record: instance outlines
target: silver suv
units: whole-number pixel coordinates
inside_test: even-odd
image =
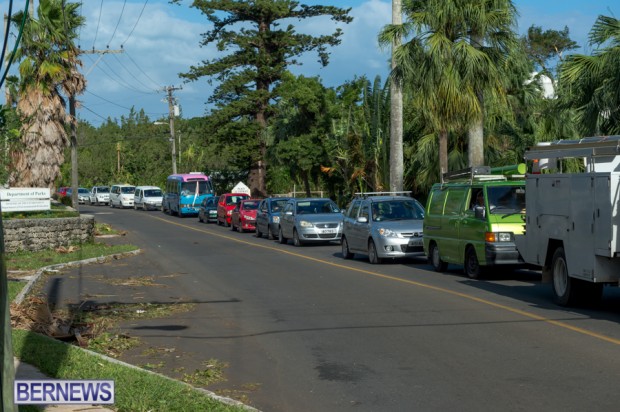
[[[423,228],[424,208],[416,199],[398,194],[411,192],[376,192],[372,193],[360,194],[352,201],[344,215],[342,241],[341,239],[342,254],[345,259],[351,259],[355,253],[368,255],[370,263],[380,263],[386,258],[399,258],[423,256]]]

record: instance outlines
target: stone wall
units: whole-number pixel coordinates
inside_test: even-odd
[[[3,220],[5,251],[9,253],[21,250],[30,251],[36,251],[59,247],[79,243],[87,243],[93,241],[94,233],[95,220],[93,215],[81,215],[80,217],[43,219],[11,219]]]

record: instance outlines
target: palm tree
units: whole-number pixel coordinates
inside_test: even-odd
[[[12,154],[12,173],[9,179],[10,186],[35,187],[52,187],[60,172],[60,167],[64,161],[64,150],[69,144],[66,128],[67,123],[76,122],[67,115],[65,97],[80,94],[85,88],[85,80],[78,70],[81,63],[78,57],[79,51],[74,44],[77,28],[84,23],[78,12],[79,3],[64,3],[64,0],[41,0],[37,9],[38,19],[30,18],[25,26],[20,47],[15,53],[15,60],[20,61],[17,110],[22,122],[21,135],[21,145]],[[14,23],[20,22],[22,17],[21,12],[11,17]]]
[[[516,9],[511,0],[470,0],[464,2],[463,13],[465,27],[469,32],[471,48],[463,50],[467,54],[463,60],[468,80],[472,85],[478,99],[479,107],[484,108],[484,93],[491,93],[494,99],[504,105],[505,90],[502,83],[504,62],[512,50],[519,44],[513,29],[516,17]],[[484,110],[480,110],[474,118],[468,131],[469,139],[468,150],[470,166],[484,165]]]
[[[403,161],[403,107],[402,84],[399,78],[393,78],[390,82],[391,109],[390,112],[390,191],[403,191],[403,176],[404,172]],[[392,0],[392,24],[397,27],[402,25],[402,0]],[[400,34],[393,36],[392,47],[392,58],[391,67],[393,71],[397,65],[395,55],[396,49],[401,45],[402,41]]]
[[[595,46],[595,50],[591,56],[579,54],[569,55],[560,67],[560,93],[567,106],[576,110],[578,123],[581,132],[587,135],[602,134],[620,134],[620,79],[620,20],[612,17],[604,16],[599,16],[590,33],[589,39],[590,45]]]

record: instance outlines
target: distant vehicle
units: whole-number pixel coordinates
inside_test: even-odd
[[[423,229],[424,207],[416,200],[408,196],[401,195],[408,192],[378,193],[362,194],[354,198],[344,215],[343,232],[341,243],[343,259],[351,259],[355,253],[367,255],[371,264],[381,263],[385,258],[401,258],[423,256]]]
[[[258,208],[256,220],[256,236],[260,238],[263,234],[267,234],[268,239],[273,240],[278,236],[278,232],[281,212],[289,199],[288,197],[275,197],[271,198],[267,198],[262,200]]]
[[[113,208],[117,206],[120,208],[133,207],[134,202],[134,198],[135,186],[127,184],[117,184],[110,187],[110,200],[109,205]]]
[[[69,189],[69,187],[59,187],[56,193],[58,197],[62,197],[67,196],[67,189]]]
[[[241,232],[248,231],[256,231],[256,216],[260,200],[254,199],[247,199],[239,201],[233,210],[231,216],[231,228],[233,231],[238,230]]]
[[[288,201],[280,218],[279,232],[278,238],[280,243],[285,244],[291,237],[295,246],[301,246],[305,243],[315,242],[321,242],[340,241],[342,233],[343,214],[334,202],[328,198],[293,198]]]
[[[90,204],[99,205],[103,204],[108,205],[110,197],[110,188],[107,186],[95,186],[90,190],[90,194],[88,202]]]
[[[163,196],[161,209],[164,213],[168,213],[182,217],[189,215],[198,215],[199,211],[199,206],[205,198],[213,196],[214,192],[210,177],[200,172],[192,172],[187,174],[175,174],[168,176],[166,183],[165,192]]]
[[[84,188],[78,188],[78,203],[81,204],[86,204],[90,199],[90,192],[88,189]]]
[[[208,223],[213,222],[217,222],[217,207],[219,196],[211,196],[213,197],[208,197],[203,200],[199,208],[198,217],[199,221]]]
[[[227,193],[220,196],[219,199],[217,209],[217,221],[218,225],[223,225],[227,227],[231,225],[231,218],[232,212],[238,202],[242,200],[249,199],[250,195],[243,193]]]
[[[134,194],[134,209],[136,210],[139,208],[143,210],[159,210],[161,207],[163,194],[161,188],[154,186],[136,186]]]

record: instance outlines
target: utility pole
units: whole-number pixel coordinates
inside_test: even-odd
[[[176,148],[176,142],[174,125],[175,113],[175,104],[176,100],[173,96],[173,92],[176,90],[182,90],[182,88],[180,87],[169,86],[164,89],[167,93],[167,99],[169,111],[169,118],[170,138],[171,142],[172,162],[172,174],[177,174]]]

